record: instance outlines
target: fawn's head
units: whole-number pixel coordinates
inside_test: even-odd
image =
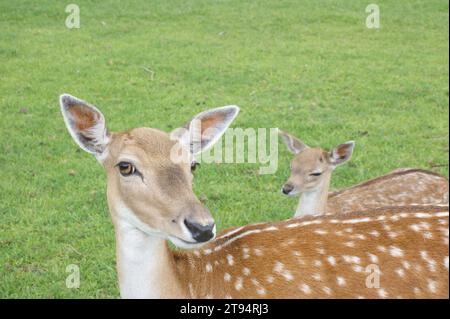
[[[107,173],[107,193],[108,205],[114,221],[120,219],[148,234],[171,240],[175,245],[185,248],[193,247],[198,243],[207,242],[215,236],[215,228],[214,221],[209,211],[200,203],[192,189],[193,176],[191,170],[195,162],[194,156],[213,145],[221,136],[239,112],[239,108],[235,106],[227,106],[206,111],[197,115],[182,129],[176,129],[170,134],[151,128],[136,128],[126,132],[112,133],[107,130],[104,116],[96,107],[69,95],[65,94],[60,97],[60,104],[65,123],[72,137],[82,149],[94,155],[104,167]]]
[[[311,148],[297,138],[283,131],[279,131],[280,136],[290,152],[296,155],[290,164],[291,174],[288,180],[282,187],[282,192],[287,195],[293,196],[301,193],[314,191],[322,187],[323,183],[330,180],[332,172],[336,167],[348,161],[351,157],[355,143],[351,141],[339,145],[330,152],[326,151],[321,148]]]

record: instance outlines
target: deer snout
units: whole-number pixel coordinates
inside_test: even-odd
[[[286,195],[290,194],[294,189],[294,186],[292,184],[288,183],[287,183],[283,185],[282,189],[282,193]]]
[[[184,223],[188,230],[191,232],[192,238],[198,242],[205,242],[211,239],[215,236],[214,231],[214,229],[215,223],[213,222],[203,225],[194,221],[185,218]]]

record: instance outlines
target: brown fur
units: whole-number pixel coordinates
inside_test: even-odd
[[[448,271],[444,264],[444,258],[448,256],[448,217],[436,217],[437,212],[448,212],[448,207],[396,207],[358,212],[337,216],[308,217],[284,221],[246,226],[234,234],[227,236],[233,229],[224,231],[222,236],[195,253],[183,252],[176,253],[176,262],[186,291],[191,291],[188,297],[197,298],[360,298],[449,298]],[[376,264],[381,272],[379,289],[365,287],[368,274],[365,267],[374,264],[370,254],[377,256],[378,260]],[[264,229],[268,227],[275,227],[279,230],[263,231],[248,235],[234,241],[215,253],[215,248],[249,231]],[[412,230],[411,225],[427,222],[433,238],[427,238],[424,232]],[[303,223],[313,221],[323,221],[317,225],[309,225],[287,228],[288,224]],[[436,263],[433,267],[421,257],[421,252],[427,252],[426,257]],[[415,217],[416,213],[429,214],[435,217],[425,218]],[[369,218],[368,222],[346,223],[344,221],[359,220]],[[391,256],[397,248],[401,250],[401,256]],[[338,277],[342,277],[345,283],[341,287],[338,283]],[[233,264],[228,263],[227,254],[233,257]],[[329,262],[331,255],[335,264]],[[383,215],[385,220],[376,220]],[[406,213],[409,217],[399,217]]]
[[[449,192],[448,179],[445,177],[430,171],[419,169],[399,169],[382,176],[343,190],[329,193],[326,209],[327,213],[344,213],[357,210],[378,208],[385,206],[425,205],[437,205],[441,204],[445,205],[449,203]]]

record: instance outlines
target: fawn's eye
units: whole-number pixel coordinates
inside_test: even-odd
[[[119,167],[119,171],[122,176],[129,176],[134,174],[135,172],[136,174],[136,169],[131,163],[125,162],[120,162],[117,166]]]
[[[310,176],[317,176],[315,177],[322,175],[322,173],[320,172],[314,172],[316,173],[311,173]]]
[[[200,164],[196,162],[193,162],[191,165],[191,172],[194,172],[196,170],[197,166],[200,166]]]

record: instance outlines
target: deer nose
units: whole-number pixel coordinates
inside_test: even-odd
[[[202,225],[198,223],[192,222],[185,218],[184,223],[188,229],[191,233],[194,240],[198,242],[205,242],[209,240],[214,237],[214,223],[209,224],[205,225]]]
[[[283,193],[287,195],[294,189],[294,186],[290,184],[285,184],[284,186],[283,184],[282,191]]]

